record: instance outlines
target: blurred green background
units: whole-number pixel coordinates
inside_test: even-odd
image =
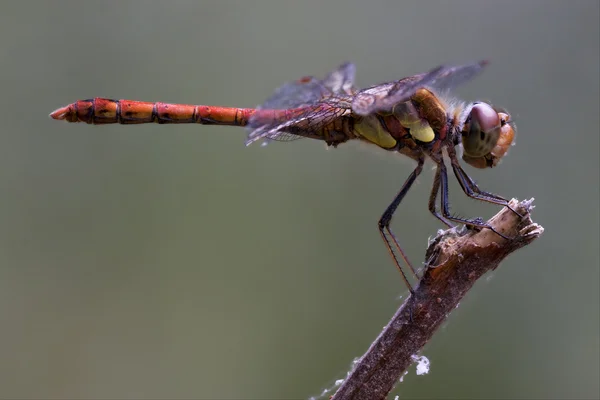
[[[254,107],[282,83],[306,75],[322,76],[346,59],[357,63],[359,87],[420,73],[442,63],[458,64],[488,57],[492,63],[483,75],[456,91],[461,98],[490,100],[510,110],[518,125],[517,144],[498,169],[471,172],[485,190],[520,199],[536,197],[534,218],[547,232],[534,244],[510,256],[489,278],[478,283],[422,353],[432,361],[430,375],[416,376],[413,368],[393,393],[409,398],[599,398],[599,1],[420,1],[386,2],[349,1],[73,1],[3,2],[0,17],[1,140],[0,157],[0,398],[304,398],[317,394],[344,376],[354,358],[363,354],[407,293],[379,237],[375,223],[412,168],[412,161],[357,143],[326,150],[323,143],[310,140],[245,148],[243,129],[192,125],[88,126],[50,121],[48,112],[78,99],[99,96],[142,100]],[[427,239],[442,226],[428,213],[426,203],[433,174],[428,168],[399,210],[393,226],[410,258],[417,264],[423,259]],[[491,217],[499,208],[467,199],[453,181],[451,188],[452,209],[462,215]]]

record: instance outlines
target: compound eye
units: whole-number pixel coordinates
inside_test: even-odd
[[[472,108],[470,112],[469,117],[463,128],[462,135],[462,141],[465,154],[471,157],[481,157],[490,153],[495,147],[500,135],[501,123],[501,119],[499,115],[489,104],[483,103],[477,103]]]
[[[505,111],[500,109],[496,111],[500,126],[495,129],[492,124],[496,119],[492,116],[488,122],[492,128],[484,134],[487,136],[489,132],[494,133],[488,137],[498,134],[495,140],[495,144],[491,150],[483,155],[472,155],[468,153],[469,150],[477,154],[484,152],[487,145],[481,146],[483,140],[480,136],[477,139],[477,132],[481,136],[482,128],[487,122],[481,122],[487,118],[482,111],[486,110],[479,107],[477,111],[471,113],[465,124],[462,134],[464,154],[463,155],[463,160],[476,168],[487,168],[496,166],[508,151],[511,146],[514,145],[514,140],[516,129],[509,114]],[[473,107],[482,105],[488,106],[484,104],[478,104]],[[475,127],[473,127],[473,121],[475,121]]]

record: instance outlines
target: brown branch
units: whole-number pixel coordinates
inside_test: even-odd
[[[519,203],[513,199],[510,204],[512,208],[525,217],[521,218],[506,207],[488,221],[495,229],[511,239],[505,240],[487,228],[478,232],[465,229],[461,232],[457,232],[456,228],[444,231],[431,242],[426,252],[427,268],[412,296],[407,298],[378,337],[358,362],[332,398],[333,400],[350,399],[383,399],[389,394],[404,372],[414,362],[413,355],[417,355],[424,346],[477,280],[488,271],[496,269],[501,261],[509,254],[530,243],[543,233],[543,228],[532,222],[529,215],[533,199]]]

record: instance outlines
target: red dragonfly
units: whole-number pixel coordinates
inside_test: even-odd
[[[463,103],[447,97],[447,91],[473,78],[483,70],[487,61],[458,66],[440,66],[428,72],[359,90],[354,86],[355,66],[345,62],[322,79],[307,77],[284,84],[259,108],[240,108],[198,105],[190,105],[97,98],[77,101],[50,113],[53,119],[92,124],[191,123],[248,127],[247,145],[259,140],[288,141],[304,137],[321,140],[334,147],[349,140],[361,140],[390,151],[398,152],[416,161],[417,165],[379,220],[378,227],[384,242],[411,293],[412,288],[396,254],[398,252],[415,277],[419,276],[406,256],[390,228],[391,219],[398,206],[422,170],[426,158],[431,159],[437,166],[428,205],[430,212],[449,228],[454,222],[491,230],[504,237],[480,218],[468,219],[452,215],[449,209],[447,168],[443,157],[444,149],[453,172],[466,196],[511,208],[505,198],[481,190],[462,168],[456,150],[462,148],[462,160],[477,168],[495,167],[512,144],[515,132],[509,113],[483,102]],[[441,194],[441,213],[436,209],[437,194]]]

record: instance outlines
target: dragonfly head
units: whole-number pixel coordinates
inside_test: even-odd
[[[464,153],[462,158],[467,163],[477,168],[482,168],[493,167],[497,165],[501,158],[505,155],[512,144],[515,134],[515,129],[511,122],[510,115],[503,110],[499,110],[486,103],[480,102],[473,105],[464,123],[461,133]]]

